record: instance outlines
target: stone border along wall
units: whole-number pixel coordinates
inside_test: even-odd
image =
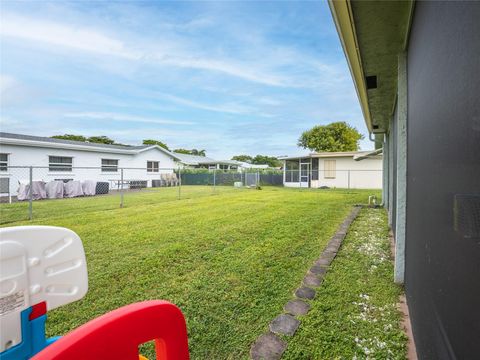
[[[288,344],[277,335],[293,336],[300,325],[300,321],[295,316],[307,314],[310,309],[310,305],[304,299],[312,300],[316,294],[315,288],[320,286],[327,271],[329,266],[335,257],[345,237],[349,227],[358,214],[362,206],[355,206],[351,212],[339,227],[337,231],[330,240],[326,248],[312,266],[307,272],[299,288],[295,290],[293,299],[287,302],[284,308],[284,312],[272,320],[269,325],[269,332],[258,337],[251,347],[250,354],[251,359],[258,360],[273,360],[280,359]]]

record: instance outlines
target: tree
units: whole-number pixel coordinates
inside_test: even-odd
[[[268,156],[262,155],[257,155],[253,158],[252,163],[253,164],[259,164],[257,165],[265,164],[269,165],[271,167],[280,167],[282,164],[282,162],[275,157]]]
[[[87,140],[88,139],[84,136],[80,135],[67,134],[63,134],[65,135],[57,135],[51,136],[51,138],[68,140],[86,142]]]
[[[96,136],[86,137],[82,135],[65,134],[63,135],[55,135],[50,137],[52,138],[68,140],[84,142],[96,143],[107,144],[123,145],[123,144],[115,142],[115,141],[106,136]]]
[[[206,155],[206,150],[201,150],[193,149],[191,150],[180,148],[178,149],[172,150],[177,153],[193,155],[201,156],[205,157]]]
[[[234,156],[230,159],[233,160],[239,161],[241,162],[252,163],[253,159],[254,158],[248,155],[237,155],[235,156]]]
[[[149,139],[144,139],[143,142],[144,145],[157,145],[167,150],[170,150],[166,144],[167,143],[165,143],[161,141]]]
[[[93,136],[88,138],[87,137],[87,141],[92,143],[111,144],[115,144],[115,141],[111,139],[106,136]]]
[[[316,126],[307,131],[303,132],[298,141],[298,146],[317,152],[330,152],[357,151],[359,148],[359,141],[365,137],[358,132],[356,128],[349,125],[345,122],[335,122],[330,124],[322,126],[323,125]]]
[[[202,156],[205,157],[206,155],[206,150],[202,150],[192,149],[191,152],[192,155]]]

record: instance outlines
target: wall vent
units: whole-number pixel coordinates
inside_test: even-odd
[[[373,76],[366,76],[366,85],[368,90],[372,89],[376,89],[377,87],[377,76],[375,75],[371,75]]]

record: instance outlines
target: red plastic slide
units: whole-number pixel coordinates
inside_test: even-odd
[[[185,319],[179,308],[167,301],[153,300],[128,305],[108,313],[89,322],[72,331],[33,357],[34,360],[65,360],[96,359],[139,360],[138,346],[146,342],[155,340],[156,360],[189,360],[187,333]]]

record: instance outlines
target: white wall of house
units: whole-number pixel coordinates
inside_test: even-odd
[[[365,159],[359,161],[355,161],[352,156],[344,157],[337,157],[319,158],[318,180],[311,180],[311,188],[317,188],[324,186],[339,188],[370,189],[382,189],[382,157],[380,156]],[[284,187],[308,187],[308,184],[299,182],[287,182],[284,180]],[[335,161],[335,171],[329,172],[325,165],[325,161],[331,161]]]
[[[107,181],[121,178],[121,171],[113,172],[101,172],[102,159],[113,159],[118,160],[118,168],[141,168],[140,170],[124,169],[123,177],[127,180],[148,180],[148,186],[151,186],[151,179],[159,179],[161,173],[172,173],[177,166],[175,159],[155,147],[136,154],[129,154],[115,153],[109,150],[91,151],[64,149],[49,147],[39,147],[5,144],[0,144],[0,153],[8,153],[8,166],[28,166],[45,167],[33,169],[33,180],[42,180],[46,182],[57,179],[63,179]],[[29,181],[29,170],[25,168],[8,168],[7,172],[0,171],[0,177],[10,177],[10,190],[12,194],[16,194],[18,187],[18,181]],[[52,171],[48,170],[49,162],[49,156],[73,157],[73,171]],[[159,161],[159,172],[146,172],[147,161]],[[75,167],[94,167],[94,169],[80,169]]]

